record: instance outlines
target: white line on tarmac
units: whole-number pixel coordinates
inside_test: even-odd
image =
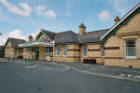
[[[70,69],[69,67],[65,67],[65,68],[60,71],[60,72],[64,72]]]

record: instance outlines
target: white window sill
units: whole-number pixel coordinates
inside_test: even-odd
[[[124,58],[129,59],[136,59],[136,56],[127,56]]]
[[[68,57],[65,55],[63,55],[63,57]]]
[[[84,58],[88,58],[88,56],[81,56]]]

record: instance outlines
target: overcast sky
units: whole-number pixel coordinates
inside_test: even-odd
[[[35,36],[37,32],[41,27],[47,30],[57,32],[71,30],[75,32],[78,32],[78,27],[80,23],[84,23],[87,27],[87,31],[91,31],[110,28],[114,23],[113,19],[114,20],[115,16],[120,16],[121,18],[125,14],[139,2],[140,2],[140,0],[0,0],[0,30],[3,34],[0,38],[0,45],[4,44],[7,37],[13,37],[25,39],[31,34]]]

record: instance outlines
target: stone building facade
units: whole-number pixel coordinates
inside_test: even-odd
[[[131,67],[140,68],[140,16],[140,3],[139,3],[125,15],[121,19],[118,17],[115,18],[115,23],[110,29],[106,29],[97,31],[86,32],[86,26],[82,23],[79,27],[79,33],[76,33],[72,31],[68,31],[56,33],[42,29],[40,29],[40,31],[36,38],[33,41],[32,36],[29,37],[29,41],[25,43],[19,44],[19,46],[22,50],[22,56],[24,59],[28,59],[46,61],[53,62],[51,61],[60,62],[85,62],[85,60],[94,61],[96,60],[96,63],[115,66]],[[13,51],[14,49],[10,48],[10,41],[9,44],[7,42],[5,50],[6,57],[10,57],[8,55],[9,51]],[[13,58],[14,54],[15,53],[11,52]]]
[[[5,46],[5,57],[10,58],[22,58],[23,54],[22,56],[23,50],[23,48],[19,48],[18,45],[26,42],[25,40],[14,38],[8,38],[6,43]]]
[[[139,4],[136,6],[131,10],[121,19],[112,27],[110,29],[102,38],[102,40],[104,40],[105,53],[104,58],[104,64],[107,65],[119,66],[130,67],[140,68],[140,4]]]

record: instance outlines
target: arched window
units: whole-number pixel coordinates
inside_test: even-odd
[[[82,53],[85,58],[87,55],[87,47],[83,47],[82,49]]]

